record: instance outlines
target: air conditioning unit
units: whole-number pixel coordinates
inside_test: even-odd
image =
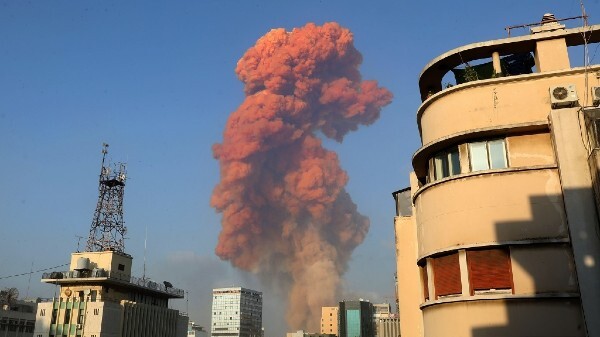
[[[81,330],[83,328],[83,324],[77,324],[76,327],[76,329]]]
[[[591,93],[593,101],[593,105],[595,106],[599,106],[600,104],[600,87],[596,86],[591,88]]]
[[[551,105],[553,109],[560,108],[573,107],[578,105],[578,99],[575,85],[566,85],[550,87],[550,91]]]

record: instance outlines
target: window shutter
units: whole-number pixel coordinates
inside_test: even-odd
[[[511,265],[509,252],[507,248],[494,248],[496,249],[474,250],[467,250],[467,261],[469,273],[469,277],[471,288],[471,295],[477,290],[502,289],[513,289]]]
[[[455,294],[462,294],[462,288],[460,270],[458,252],[444,256],[438,257],[433,259],[435,292],[436,297]]]

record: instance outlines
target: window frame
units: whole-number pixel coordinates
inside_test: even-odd
[[[498,169],[509,168],[510,166],[506,138],[495,138],[491,139],[471,142],[467,143],[467,147],[469,155],[469,168],[471,172],[475,172],[482,171]],[[476,159],[473,148],[477,145],[481,145],[482,143],[485,147],[486,155],[486,168],[474,168],[474,159]],[[492,167],[494,162],[490,145],[497,142],[502,142],[502,157],[504,160],[504,167]],[[480,160],[482,158],[476,158]]]
[[[429,182],[433,182],[449,177],[457,175],[461,173],[460,151],[458,145],[447,148],[434,154],[429,160],[429,167],[428,178]],[[455,163],[453,160],[453,157],[457,159]],[[441,165],[437,165],[439,161]],[[457,167],[453,165],[457,163]],[[452,156],[455,155],[456,157]]]

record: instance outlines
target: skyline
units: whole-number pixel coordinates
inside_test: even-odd
[[[371,219],[371,228],[363,244],[353,254],[344,281],[347,295],[393,302],[393,274],[395,270],[393,230],[394,203],[390,193],[408,185],[407,173],[411,171],[410,158],[420,145],[414,115],[419,103],[417,76],[426,63],[441,53],[468,43],[506,37],[505,26],[539,21],[544,13],[552,12],[559,18],[579,15],[579,1],[507,2],[500,8],[472,1],[454,7],[444,3],[423,18],[428,4],[399,4],[389,1],[368,6],[357,2],[327,1],[304,4],[268,2],[238,4],[220,1],[161,3],[138,7],[134,3],[14,3],[5,1],[0,12],[0,52],[5,61],[0,64],[0,86],[7,99],[0,101],[0,151],[3,155],[0,200],[0,277],[28,272],[33,261],[33,270],[65,263],[77,246],[77,235],[87,237],[97,197],[97,179],[102,141],[110,144],[109,157],[116,161],[128,161],[129,178],[125,193],[125,223],[129,231],[124,250],[134,257],[134,275],[142,275],[145,231],[148,227],[147,275],[159,281],[166,280],[190,292],[190,319],[207,326],[210,291],[231,282],[267,293],[252,275],[239,272],[213,255],[221,218],[207,202],[219,178],[217,161],[212,158],[211,146],[221,141],[226,119],[243,101],[242,83],[234,76],[235,65],[247,49],[272,28],[292,29],[310,23],[338,22],[353,33],[356,47],[364,57],[360,70],[364,79],[376,80],[395,95],[391,104],[382,110],[380,121],[349,135],[342,145],[323,138],[323,146],[338,153],[342,167],[349,175],[348,191],[362,213]],[[272,295],[265,297],[265,325],[269,335],[280,334],[283,328],[274,324],[284,320]],[[53,288],[39,283],[39,273],[31,277],[30,294],[52,294]],[[28,276],[0,280],[0,287],[17,286],[24,297]],[[591,24],[600,22],[594,15],[600,7],[597,1],[585,4]],[[185,311],[186,301],[178,301],[178,309]],[[519,29],[514,35],[527,33]]]

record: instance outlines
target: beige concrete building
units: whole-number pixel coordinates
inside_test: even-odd
[[[188,318],[179,314],[178,310],[169,309],[168,304],[169,299],[184,298],[184,293],[181,289],[173,288],[169,282],[158,283],[145,279],[131,276],[132,257],[126,254],[113,251],[72,253],[69,271],[47,273],[43,275],[42,282],[58,285],[58,295],[49,302],[39,304],[37,310],[34,337],[59,336],[100,337],[183,337],[187,335]]]
[[[472,336],[600,336],[600,232],[597,213],[598,193],[600,110],[600,66],[571,67],[568,47],[600,42],[600,25],[568,29],[546,14],[543,23],[531,29],[531,34],[471,44],[449,51],[430,62],[421,73],[419,85],[423,102],[416,112],[422,145],[414,154],[410,188],[393,193],[397,203],[395,223],[401,336],[405,337]],[[442,86],[443,77],[452,70],[458,79],[455,86]]]
[[[373,320],[374,332],[376,337],[399,337],[399,320],[397,315],[391,312],[391,305],[388,303],[382,303],[378,304],[373,304]]]
[[[339,307],[322,307],[322,312],[321,323],[320,334],[329,334],[338,335],[338,317]]]

